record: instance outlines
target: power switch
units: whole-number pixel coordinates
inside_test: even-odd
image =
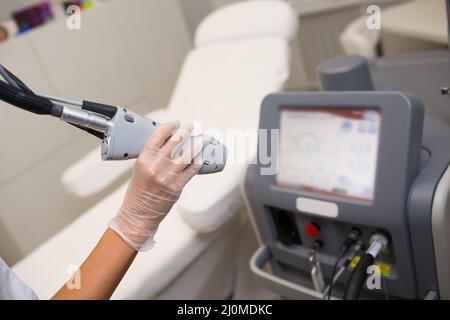
[[[304,231],[310,236],[315,239],[319,238],[320,234],[320,228],[317,224],[313,223],[309,223],[304,226]]]

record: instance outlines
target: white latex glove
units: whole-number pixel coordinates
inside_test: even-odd
[[[109,227],[122,237],[129,246],[139,251],[144,251],[150,249],[154,243],[153,239],[159,225],[179,198],[184,187],[200,170],[202,164],[191,164],[196,155],[201,151],[202,147],[201,139],[193,144],[189,152],[184,152],[178,159],[171,159],[182,143],[188,139],[193,129],[192,125],[187,125],[180,127],[180,121],[174,121],[163,125],[156,129],[138,158],[123,204],[117,216],[110,222]]]

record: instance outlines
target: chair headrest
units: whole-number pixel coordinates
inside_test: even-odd
[[[298,16],[289,4],[280,0],[253,0],[249,1],[238,2],[221,8],[210,14],[200,23],[195,36],[195,46],[198,47],[211,44],[223,42],[230,42],[249,38],[266,37],[273,37],[285,39],[288,41],[292,40],[297,34],[299,21]]]

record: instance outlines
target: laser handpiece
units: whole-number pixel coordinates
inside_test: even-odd
[[[148,140],[155,130],[159,125],[156,121],[139,115],[124,108],[116,107],[115,113],[112,118],[108,118],[112,113],[109,106],[97,104],[91,102],[90,105],[95,106],[99,109],[107,107],[104,115],[100,114],[96,114],[79,108],[68,107],[64,107],[61,111],[59,118],[66,122],[103,133],[104,135],[101,154],[103,160],[124,160],[137,158]],[[226,148],[214,138],[208,135],[192,136],[176,153],[180,155],[190,149],[195,139],[202,139],[203,147],[201,154],[202,167],[199,174],[206,174],[219,172],[223,170],[226,162]],[[72,100],[40,94],[38,96],[61,103],[70,104],[74,106],[86,107],[86,102]]]
[[[102,140],[101,156],[103,160],[125,160],[137,158],[152,134],[159,125],[156,121],[142,116],[124,108],[112,106],[86,101],[80,101],[57,97],[39,93],[35,93],[7,69],[0,65],[0,73],[7,82],[0,80],[0,99],[20,108],[37,114],[54,116],[95,136]],[[174,153],[179,156],[190,151],[192,146],[200,139],[202,140],[202,151],[194,158],[195,163],[201,163],[202,167],[199,174],[207,174],[221,172],[226,165],[227,153],[226,147],[213,137],[205,134],[191,137]]]

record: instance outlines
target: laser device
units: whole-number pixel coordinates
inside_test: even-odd
[[[154,131],[159,125],[156,121],[139,115],[125,108],[112,106],[86,101],[77,101],[34,92],[12,73],[0,64],[0,73],[6,81],[0,80],[0,99],[14,106],[39,115],[49,115],[60,119],[102,140],[101,156],[103,160],[125,160],[137,158]],[[226,164],[227,152],[226,147],[213,137],[208,135],[191,136],[175,153],[174,156],[189,152],[197,139],[202,139],[203,148],[194,161],[203,164],[199,174],[210,174],[222,171]]]
[[[369,65],[364,58],[356,56],[339,57],[324,63],[318,68],[322,91],[311,93],[281,93],[269,95],[262,104],[259,128],[268,134],[260,136],[259,151],[276,150],[271,156],[273,163],[262,161],[248,167],[243,187],[246,203],[259,239],[260,247],[250,261],[251,268],[263,286],[288,299],[387,299],[450,299],[450,236],[450,196],[450,126],[443,120],[442,112],[448,108],[448,97],[441,95],[440,88],[450,81],[450,58],[447,51],[375,60]],[[268,166],[277,168],[273,174],[266,174]],[[420,80],[426,77],[427,84]]]

